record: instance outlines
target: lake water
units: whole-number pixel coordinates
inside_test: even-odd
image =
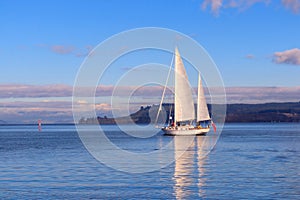
[[[300,124],[227,124],[224,129],[213,151],[206,158],[201,158],[199,145],[203,137],[196,137],[188,150],[178,159],[167,166],[152,172],[142,173],[131,173],[118,171],[103,164],[90,155],[79,138],[74,126],[43,126],[42,132],[38,132],[37,126],[0,126],[0,199],[275,199],[300,199]],[[122,148],[138,153],[158,149],[161,144],[166,144],[175,138],[159,135],[146,139],[134,139],[127,136],[113,126],[105,126],[110,139]],[[124,162],[124,166],[129,166],[133,163]],[[176,138],[175,145],[181,138]]]

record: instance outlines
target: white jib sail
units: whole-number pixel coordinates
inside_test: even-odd
[[[199,72],[198,79],[198,90],[197,107],[197,121],[201,121],[210,120],[210,118],[209,114],[205,97],[204,92],[204,91],[201,79],[200,73]]]
[[[192,94],[192,92],[184,66],[178,50],[176,47],[175,52],[175,103],[174,101],[175,107],[175,122],[181,121],[194,120],[195,116],[194,104]]]

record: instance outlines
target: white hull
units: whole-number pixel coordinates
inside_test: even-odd
[[[195,135],[206,135],[207,132],[209,132],[210,128],[196,128],[186,127],[165,127],[161,129],[164,131],[165,135],[171,135],[175,136],[176,135],[180,136]]]

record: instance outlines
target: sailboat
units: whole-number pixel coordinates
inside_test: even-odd
[[[173,119],[170,113],[169,120],[170,118],[168,125],[162,128],[162,131],[167,135],[206,135],[207,132],[209,132],[210,128],[211,119],[209,115],[208,108],[206,103],[200,72],[198,75],[198,83],[197,106],[197,116],[195,120],[194,100],[193,99],[192,91],[183,62],[179,53],[178,49],[176,47],[175,52],[175,61],[174,65],[175,73],[175,80],[174,103],[174,110]]]

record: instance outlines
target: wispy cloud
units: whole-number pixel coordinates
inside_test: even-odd
[[[300,65],[300,49],[296,48],[288,50],[281,52],[275,52],[273,56],[273,61],[278,64],[287,64],[296,65]]]
[[[76,47],[71,46],[57,45],[52,45],[54,46],[50,46],[52,47],[50,48],[52,52],[59,54],[69,54],[73,53],[73,52],[75,48]]]
[[[270,0],[204,0],[201,6],[203,10],[207,10],[209,8],[212,13],[216,16],[218,16],[221,10],[224,9],[236,9],[241,12],[248,9],[254,5],[260,3],[267,5],[271,4],[273,2]],[[281,0],[280,4],[287,9],[292,11],[292,12],[296,14],[300,12],[300,0]]]
[[[36,44],[36,47],[47,49],[56,54],[63,55],[73,55],[77,57],[85,57],[89,55],[90,55],[91,51],[92,51],[93,47],[92,45],[87,45],[83,47],[76,47],[72,45],[64,45],[60,44],[54,45],[49,45],[41,43],[40,44]]]
[[[111,116],[112,110],[120,110],[120,113],[127,113],[127,106],[130,101],[130,112],[136,111],[142,105],[150,105],[159,103],[163,88],[160,86],[152,86],[142,87],[136,90],[135,86],[122,86],[119,93],[115,94],[118,101],[111,105],[110,97],[113,94],[114,86],[108,85],[102,85],[97,87],[96,100],[96,104],[92,99],[87,97],[79,98],[72,109],[72,87],[67,85],[50,85],[44,86],[22,85],[0,85],[0,119],[12,123],[35,123],[37,119],[41,118],[45,122],[52,123],[73,122],[72,111],[79,112],[84,117],[93,117],[85,115],[87,110],[95,109],[96,114]],[[275,102],[300,101],[300,87],[226,87],[227,103],[252,103]],[[166,93],[166,99],[172,97],[171,92]],[[209,103],[209,89],[205,88]],[[136,91],[132,95],[132,90]],[[134,98],[130,97],[131,94]],[[196,92],[198,90],[194,88]]]
[[[134,68],[129,66],[123,66],[125,67],[121,67],[122,70],[127,71],[132,70]]]
[[[300,0],[281,0],[281,1],[285,8],[286,8],[292,11],[292,12],[296,14],[300,12]]]
[[[76,51],[75,54],[76,57],[84,57],[88,56],[91,52],[93,48],[93,47],[92,45],[88,45],[83,48]]]
[[[254,59],[256,57],[252,54],[247,54],[245,57],[248,59]]]
[[[49,105],[48,102],[52,102],[53,103],[49,103],[53,105],[55,104],[50,100],[46,100],[51,97],[56,98],[65,98],[63,97],[72,98],[72,93],[73,87],[66,85],[46,85],[42,86],[28,85],[0,85],[0,99],[6,99],[13,98],[11,99],[30,98],[32,99],[37,98],[44,98],[44,99],[41,105]],[[228,100],[237,102],[240,100],[252,99],[264,101],[272,100],[276,101],[276,99],[280,101],[295,101],[300,100],[300,87],[227,87],[226,89]],[[112,85],[100,85],[96,87],[96,92],[95,97],[99,97],[104,98],[108,97],[111,98],[113,94],[116,97],[128,97],[130,94],[133,97],[137,97],[145,99],[150,99],[152,100],[156,98],[160,100],[162,94],[163,88],[162,86],[147,86],[141,87],[137,89],[136,86],[121,86],[117,89]],[[90,103],[84,98],[76,103],[84,105]],[[86,88],[79,88],[83,90],[81,97],[87,97]],[[171,89],[166,91],[166,96],[173,96]],[[197,92],[197,88],[194,88],[195,93]],[[206,87],[205,90],[208,94],[208,90]]]
[[[96,113],[99,113],[103,115],[111,115],[111,105],[107,103],[98,103],[94,104],[87,102],[80,101],[73,104],[75,108],[72,108],[72,104],[71,100],[63,101],[58,101],[54,100],[48,101],[38,101],[34,99],[30,99],[33,101],[22,101],[4,102],[0,102],[0,119],[9,123],[36,123],[38,119],[42,119],[44,123],[73,123],[73,115],[72,111],[79,112],[84,117],[93,117],[91,116],[86,116],[84,111],[89,111],[95,109]]]
[[[96,93],[98,96],[103,95],[111,96],[112,95],[120,96],[121,97],[132,95],[138,97],[151,97],[155,96],[157,97],[161,96],[163,89],[163,87],[161,86],[145,86],[138,88],[135,86],[120,86],[117,88],[112,87],[114,86],[104,86],[102,85],[97,88],[97,93]],[[113,93],[114,90],[114,94]]]
[[[99,103],[95,105],[96,110],[103,112],[110,112],[112,109],[111,105],[107,103]]]
[[[245,10],[249,8],[255,4],[260,3],[265,3],[266,5],[270,3],[271,0],[205,0],[201,5],[203,10],[206,10],[209,6],[211,11],[215,16],[218,16],[221,9],[231,8],[235,8],[241,11]]]
[[[203,10],[206,10],[208,6],[209,7],[210,7],[211,12],[215,15],[217,16],[218,15],[223,3],[223,0],[204,0],[204,1],[201,6]]]
[[[299,101],[300,99],[300,87],[227,87],[226,90],[227,102],[230,103],[254,103],[275,102],[292,102]]]
[[[270,0],[229,0],[231,1],[227,1],[225,7],[228,8],[236,8],[240,10],[241,11],[245,10],[249,8],[258,3],[265,3],[263,4],[267,5],[272,1]]]
[[[68,122],[69,124],[73,120],[72,116],[71,103],[66,101],[46,101],[48,102],[38,101],[27,102],[21,101],[14,102],[0,102],[0,119],[1,119],[9,123],[36,123],[38,119],[43,119],[43,122],[50,123],[64,123]]]
[[[11,84],[4,85],[0,85],[0,98],[29,98],[52,97],[71,97],[73,93],[73,86],[60,84],[48,85],[33,85]],[[120,86],[116,89],[114,85],[100,85],[96,87],[96,96],[112,96],[114,90],[119,91],[115,94],[119,96],[126,96],[131,93],[137,88],[134,86]],[[148,94],[150,96],[157,95],[161,95],[162,90],[162,86],[146,86],[142,87],[135,91],[134,96],[144,96]],[[94,89],[94,87],[78,87],[77,92],[80,96],[85,97],[90,95],[88,92],[91,88]]]
[[[0,85],[0,98],[11,98],[38,97],[67,97],[72,95],[72,87],[67,85],[57,85],[59,84],[53,85],[27,85],[15,84],[12,84],[8,85]]]

